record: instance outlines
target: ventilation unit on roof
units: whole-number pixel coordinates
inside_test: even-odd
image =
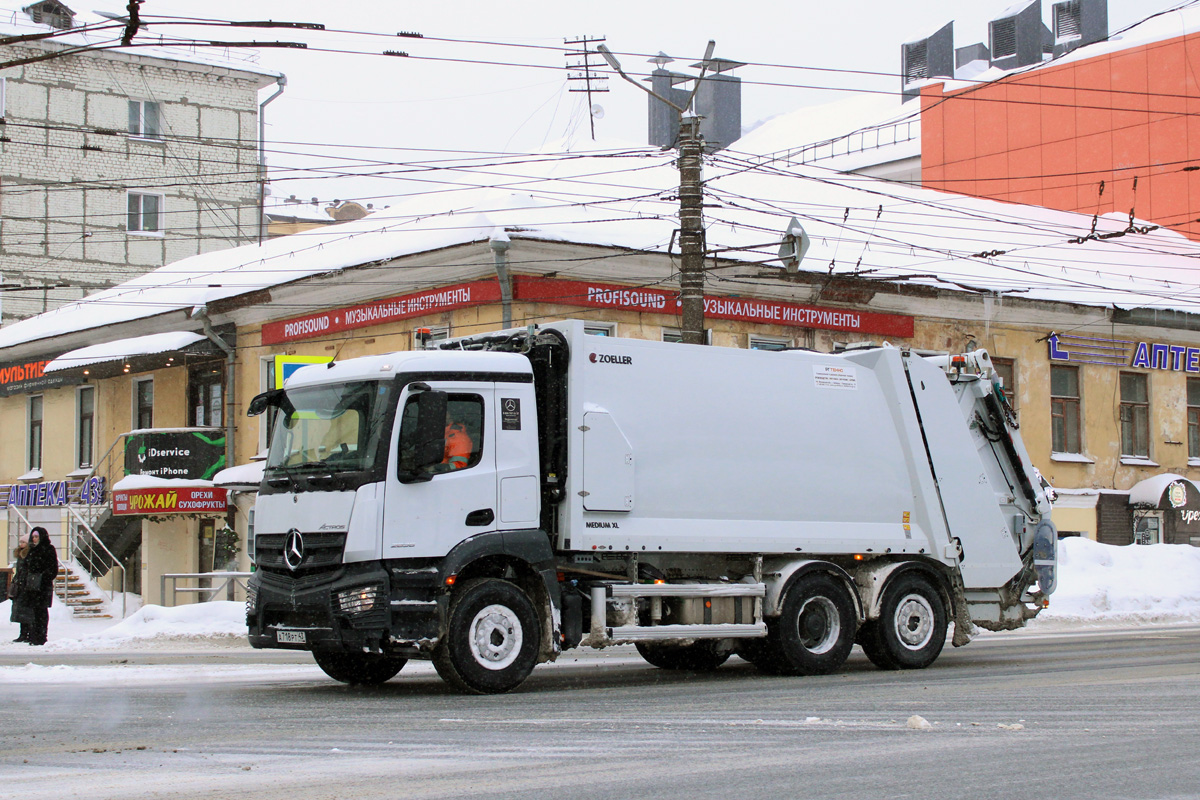
[[[932,78],[954,78],[953,22],[950,22],[929,37],[902,45],[902,99],[906,101],[919,95],[919,83]]]
[[[1043,58],[1043,53],[1050,51],[1051,35],[1042,20],[1041,0],[1030,0],[1026,4],[1004,17],[991,21],[989,25],[991,59],[990,66],[1008,70],[1039,63]]]
[[[974,44],[956,48],[955,53],[955,66],[956,70],[976,61],[990,61],[991,54],[987,46],[984,43],[980,42]]]
[[[1105,40],[1108,36],[1107,0],[1066,0],[1053,4],[1052,9],[1053,41],[1053,55],[1058,56],[1082,46]]]
[[[22,9],[34,23],[65,30],[74,27],[74,18],[75,12],[64,4],[55,0],[44,0],[25,7]]]
[[[697,90],[692,111],[701,118],[700,130],[706,152],[713,152],[729,145],[741,137],[741,79],[725,73],[745,64],[727,59],[710,59],[708,69]],[[649,82],[654,93],[681,106],[687,102],[691,94],[690,88],[679,89],[675,86],[690,84],[697,79],[698,75],[672,72],[664,68],[673,59],[661,53],[648,61],[658,67],[651,72]],[[648,99],[649,135],[648,140],[651,145],[668,148],[677,146],[680,122],[678,111],[650,95]],[[701,63],[691,65],[695,69],[700,69]]]

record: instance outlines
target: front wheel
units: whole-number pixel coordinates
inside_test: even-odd
[[[948,623],[948,614],[940,592],[923,576],[915,574],[902,574],[889,583],[883,593],[879,619],[866,625],[860,636],[860,643],[871,662],[881,669],[921,669],[932,663],[940,653],[945,643]]]
[[[347,684],[370,685],[382,684],[396,675],[407,662],[407,659],[367,653],[350,653],[313,651],[313,657],[317,664],[330,678]]]
[[[497,579],[479,579],[466,583],[459,589],[451,603],[447,630],[433,653],[433,662],[439,676],[462,691],[481,694],[503,693],[517,687],[528,677],[536,663],[539,646],[540,625],[535,608],[525,593],[512,583]]]
[[[768,647],[776,656],[766,666],[767,670],[793,675],[827,674],[840,668],[847,658],[854,644],[857,619],[853,599],[843,582],[825,573],[810,573],[799,578],[787,592],[778,622],[768,639]]]
[[[724,663],[732,653],[732,648],[726,640],[701,640],[690,644],[636,643],[636,648],[643,658],[650,664],[661,669],[695,671],[713,671]]]

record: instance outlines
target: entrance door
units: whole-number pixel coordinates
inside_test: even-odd
[[[1152,513],[1135,519],[1134,544],[1144,545],[1161,543],[1162,519],[1160,514]]]

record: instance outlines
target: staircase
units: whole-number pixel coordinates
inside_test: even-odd
[[[76,565],[62,562],[55,585],[55,593],[60,600],[71,608],[73,616],[78,619],[111,619],[112,617],[105,598],[90,585]]]

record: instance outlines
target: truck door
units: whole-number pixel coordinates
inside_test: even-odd
[[[410,387],[401,399],[385,484],[385,500],[383,518],[383,558],[440,557],[469,536],[497,529],[497,499],[495,387],[492,383],[428,381],[429,389],[447,393],[447,444],[444,461],[413,480],[411,475],[402,480],[398,468],[398,447],[406,425],[415,424],[415,395]]]

